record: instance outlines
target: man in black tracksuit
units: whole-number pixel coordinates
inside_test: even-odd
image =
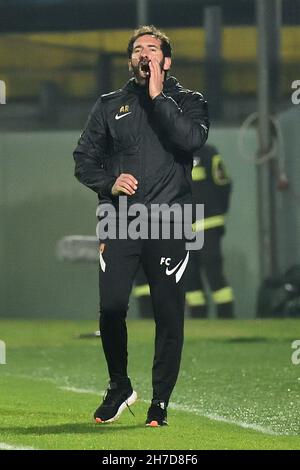
[[[232,289],[228,284],[223,271],[223,261],[221,244],[225,229],[225,217],[229,207],[232,183],[224,164],[222,157],[214,146],[206,144],[203,148],[194,155],[194,164],[192,172],[193,204],[204,203],[204,216],[203,227],[201,222],[200,230],[204,229],[204,244],[202,249],[198,251],[192,250],[185,280],[186,284],[186,302],[189,308],[191,317],[198,318],[206,318],[208,314],[207,302],[202,275],[210,288],[212,299],[216,307],[216,315],[220,318],[233,318],[233,294]]]
[[[135,32],[128,44],[129,68],[134,76],[122,89],[100,97],[93,108],[74,154],[75,164],[75,174],[79,181],[98,193],[100,207],[99,218],[103,216],[102,205],[109,202],[116,209],[118,221],[125,215],[119,210],[121,202],[127,199],[128,208],[137,203],[142,203],[149,211],[153,204],[182,205],[191,203],[191,174],[193,154],[200,149],[207,139],[209,123],[206,104],[201,94],[184,89],[174,77],[166,78],[166,73],[171,67],[171,49],[169,38],[152,26],[144,26]],[[137,396],[131,385],[127,370],[127,340],[126,317],[129,296],[138,267],[141,263],[147,275],[153,302],[156,326],[155,351],[152,374],[153,397],[145,425],[156,426],[166,424],[168,402],[178,376],[183,339],[184,298],[183,277],[189,255],[185,248],[185,238],[177,239],[173,236],[168,239],[142,239],[122,238],[119,232],[117,236],[100,241],[100,263],[99,276],[100,298],[100,332],[110,378],[110,384],[106,397],[94,414],[95,421],[101,423],[115,421],[127,406],[133,404]]]

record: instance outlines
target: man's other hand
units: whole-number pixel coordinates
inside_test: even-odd
[[[138,182],[135,177],[129,174],[126,174],[122,173],[116,180],[112,188],[111,192],[113,196],[116,196],[124,194],[130,195],[129,196],[134,194],[137,187]]]

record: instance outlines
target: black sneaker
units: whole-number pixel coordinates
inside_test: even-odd
[[[158,400],[152,400],[151,406],[150,406],[148,410],[146,422],[146,426],[153,427],[157,427],[165,425],[168,425],[167,420],[167,409],[165,403]]]
[[[101,405],[97,409],[94,414],[94,418],[97,423],[110,423],[118,419],[125,408],[131,406],[135,402],[137,398],[137,394],[132,388],[130,383],[125,387],[118,386],[118,383],[110,382],[105,396]]]

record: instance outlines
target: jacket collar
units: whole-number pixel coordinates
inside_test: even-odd
[[[165,80],[163,88],[163,92],[169,93],[172,94],[180,91],[183,87],[181,86],[176,78],[172,76],[170,76]],[[148,89],[145,87],[141,86],[137,84],[134,78],[132,78],[124,85],[123,90],[134,93],[138,94],[142,94],[144,95],[148,94]]]

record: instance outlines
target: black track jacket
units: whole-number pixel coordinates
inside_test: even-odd
[[[153,100],[149,96],[147,87],[138,86],[133,78],[121,89],[102,96],[98,99],[92,110],[74,153],[75,165],[75,175],[79,181],[97,193],[100,202],[111,202],[117,207],[118,197],[112,196],[111,189],[117,177],[122,173],[132,174],[138,181],[138,188],[135,194],[127,197],[128,206],[134,203],[144,203],[148,208],[150,204],[183,204],[192,202],[191,190],[192,182],[191,175],[193,156],[204,144],[207,138],[209,125],[206,102],[200,93],[184,89],[174,77],[169,77],[164,84],[163,92]]]

